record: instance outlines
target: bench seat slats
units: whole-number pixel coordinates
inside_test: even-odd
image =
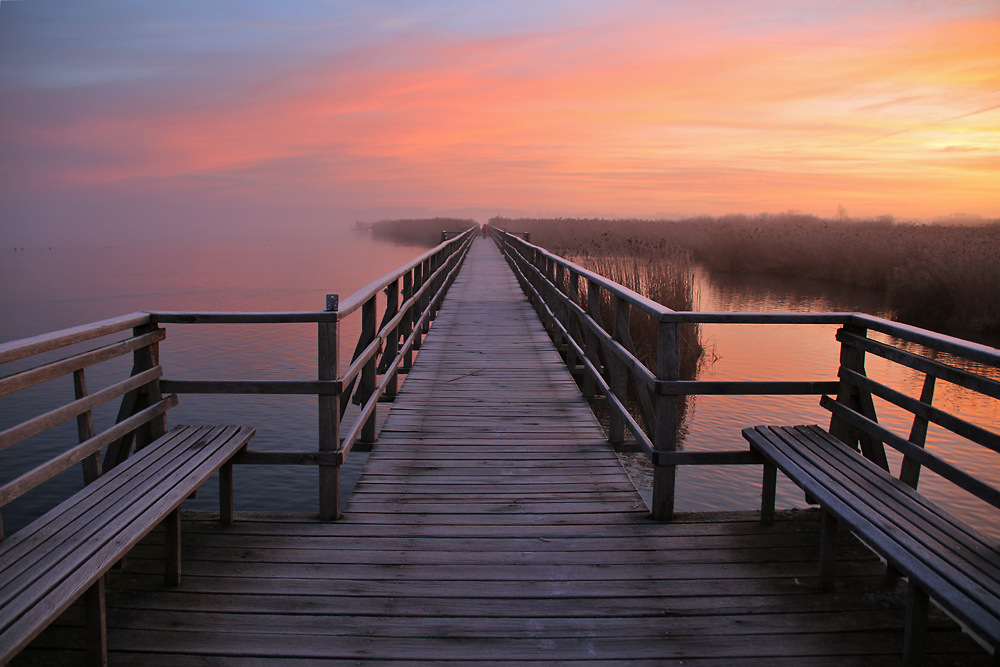
[[[1000,568],[1000,553],[960,521],[842,444],[819,427],[759,427],[742,431],[751,445],[836,517],[847,524],[868,544],[927,591],[947,609],[995,645],[1000,644],[1000,585],[996,576]]]
[[[838,418],[885,443],[916,462],[984,501],[1000,509],[1000,491],[957,467],[919,447],[864,416],[859,414],[827,396],[821,398],[820,404],[828,409]]]
[[[992,548],[969,526],[905,484],[881,471],[875,472],[866,460],[853,454],[826,432],[818,427],[795,427],[800,434],[799,442],[805,447],[809,448],[833,466],[844,465],[857,465],[857,474],[871,484],[859,487],[859,492],[871,494],[872,501],[897,510],[903,526],[933,550],[946,553],[960,560],[956,565],[962,567],[966,565],[973,568],[1000,587],[1000,551]],[[824,440],[827,447],[818,447],[814,438]]]
[[[771,430],[782,435],[786,446],[791,445],[791,457],[807,468],[812,478],[820,484],[817,497],[826,508],[824,500],[833,495],[847,508],[847,514],[842,518],[832,506],[828,508],[857,530],[877,550],[892,561],[899,561],[900,568],[933,590],[947,591],[953,589],[974,601],[985,610],[1000,608],[1000,597],[979,585],[979,580],[969,575],[968,568],[956,565],[953,561],[954,553],[947,549],[938,547],[913,535],[913,527],[906,525],[894,508],[873,506],[868,485],[844,474],[845,468],[816,462],[809,450],[795,450],[793,443],[800,443],[791,427]],[[874,465],[859,456],[851,455],[853,466],[847,469],[853,473],[860,468],[874,469]],[[884,481],[895,480],[883,472]],[[844,445],[826,443],[846,450]],[[995,613],[989,615],[995,624]]]
[[[5,561],[0,574],[0,606],[4,606],[17,590],[11,591],[11,586],[24,585],[24,572],[37,568],[37,562],[59,558],[76,551],[83,545],[88,537],[99,531],[122,509],[138,510],[149,501],[141,497],[143,489],[163,466],[173,462],[178,465],[184,444],[201,436],[203,430],[175,429],[159,441],[137,453],[120,466],[110,471],[69,499],[0,544],[0,553]]]
[[[942,581],[957,592],[963,602],[967,599],[987,610],[1000,608],[997,581],[961,559],[960,552],[925,529],[926,522],[910,522],[905,515],[906,501],[895,504],[882,502],[878,498],[878,488],[843,473],[844,468],[837,466],[836,462],[826,462],[821,459],[819,464],[828,463],[822,470],[829,471],[832,482],[828,488],[851,506],[854,511],[865,514],[877,531],[869,534],[859,530],[890,562],[899,558],[897,552],[901,549],[915,555],[920,566],[899,567],[920,583],[931,589],[933,581]],[[988,563],[980,560],[979,565],[988,567]],[[863,461],[860,456],[852,456],[856,461]],[[853,526],[853,519],[847,517],[849,523]]]
[[[7,661],[65,609],[167,515],[243,447],[253,434],[253,428],[230,427],[178,427],[96,481],[10,539],[0,544],[0,583],[0,664]]]

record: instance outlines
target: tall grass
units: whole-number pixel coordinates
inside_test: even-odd
[[[694,263],[690,252],[665,242],[631,238],[620,242],[606,232],[564,255],[570,260],[674,310],[692,310],[698,299]],[[630,314],[629,331],[637,358],[655,373],[659,322],[643,312],[633,309]],[[700,324],[686,322],[680,326],[680,380],[695,380],[706,359],[715,355],[707,352],[702,342]],[[634,387],[630,387],[624,402],[637,423],[643,424],[642,413]],[[601,317],[606,324],[612,322],[613,312],[612,296],[603,290],[600,305]],[[688,399],[685,395],[678,403],[678,436],[682,439],[685,432]],[[594,410],[603,426],[607,426],[608,418],[607,410],[597,406]]]
[[[662,241],[650,241],[634,238],[616,242],[608,233],[590,241],[587,245],[565,255],[568,259],[655,301],[674,310],[693,310],[698,300],[694,263],[690,252]],[[630,322],[630,333],[634,343],[636,356],[649,368],[655,372],[658,323],[642,312],[633,311]],[[681,380],[695,379],[705,358],[706,351],[701,340],[699,324],[686,322],[681,328]],[[604,293],[601,308],[603,321],[611,322],[613,304],[609,294]]]
[[[579,219],[492,219],[490,225],[532,233],[532,241],[561,253],[572,253],[586,247],[590,239],[603,238],[610,243],[655,243],[664,242],[690,251],[695,261],[712,271],[763,274],[824,280],[874,290],[885,294],[896,320],[959,335],[1000,336],[1000,220],[978,226],[925,225],[894,222],[890,217],[870,220],[829,220],[798,214],[704,217],[672,221]]]

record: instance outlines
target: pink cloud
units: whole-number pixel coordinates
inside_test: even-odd
[[[1000,18],[914,22],[898,27],[890,20],[798,28],[740,31],[696,17],[674,22],[611,14],[605,20],[474,37],[411,26],[399,40],[360,40],[351,47],[312,52],[294,61],[270,63],[255,77],[232,58],[210,76],[146,85],[96,86],[87,92],[46,89],[5,116],[24,158],[3,164],[5,179],[23,190],[95,186],[181,197],[257,198],[274,206],[292,202],[313,207],[418,206],[437,208],[464,206],[515,207],[534,211],[578,209],[636,216],[664,210],[691,213],[800,209],[829,215],[842,202],[856,215],[888,213],[926,217],[951,213],[955,207],[989,216],[1000,215],[996,91],[1000,89]],[[33,118],[31,108],[57,108],[63,99],[73,99],[75,107],[51,118]]]

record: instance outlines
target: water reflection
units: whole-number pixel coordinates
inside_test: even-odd
[[[836,325],[774,325],[706,324],[701,326],[705,344],[714,348],[716,358],[700,371],[700,380],[836,380],[841,345],[835,340]],[[701,311],[740,311],[861,312],[886,317],[884,300],[877,294],[807,281],[700,274]],[[817,396],[698,396],[689,398],[683,442],[684,449],[698,451],[746,449],[739,430],[757,424],[829,424],[830,414],[820,406]],[[678,469],[677,511],[754,509],[759,504],[760,472],[756,466],[707,467],[689,466]],[[996,487],[1000,487],[1000,455],[931,424],[926,446],[937,454]],[[984,532],[1000,538],[997,510],[925,470],[921,475],[920,490]],[[1000,401],[939,380],[933,405],[995,432],[1000,431]],[[925,375],[869,354],[865,365],[869,376],[914,398],[919,398]],[[907,438],[913,421],[913,415],[880,399],[875,402],[881,425]],[[641,456],[626,455],[626,463],[644,494],[650,494],[650,469]],[[778,505],[782,507],[805,507],[803,493],[783,478],[778,485]],[[898,475],[901,458],[892,448],[887,448],[892,471]],[[997,369],[976,369],[989,377],[997,377]],[[955,363],[948,355],[936,354],[938,361]]]
[[[347,234],[330,242],[309,244],[270,242],[185,244],[6,251],[0,262],[0,341],[13,340],[141,310],[282,311],[323,310],[326,293],[347,295],[426,250],[421,248]],[[316,377],[316,324],[258,325],[167,325],[167,338],[161,345],[161,357],[168,379],[312,380]],[[252,445],[257,450],[314,451],[318,442],[317,398],[308,396],[227,396],[183,395],[178,406],[168,413],[168,423],[241,423],[258,428]],[[236,500],[239,510],[317,511],[317,474],[314,467],[237,466]],[[6,482],[77,441],[74,420],[0,454],[0,483]],[[0,399],[0,430],[73,400],[72,380],[66,377]],[[7,532],[12,532],[83,485],[79,467],[74,467],[2,509]],[[132,358],[125,357],[87,370],[88,389],[92,393],[129,375]],[[341,364],[349,360],[360,330],[359,317],[351,317],[342,325]],[[216,486],[208,483],[198,499],[184,506],[205,509],[217,508]],[[113,424],[118,405],[107,405],[94,412],[97,428]],[[342,473],[349,478],[359,475],[364,456],[350,457]],[[0,369],[4,376],[30,365],[16,361]],[[64,349],[49,357],[61,358],[74,351]],[[124,338],[119,333],[103,343]]]
[[[878,293],[858,288],[807,279],[720,273],[711,273],[699,267],[697,272],[700,288],[700,302],[697,309],[701,311],[750,312],[862,312],[887,318],[888,312],[885,297]]]

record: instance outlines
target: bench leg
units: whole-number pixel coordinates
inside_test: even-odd
[[[181,578],[181,542],[180,509],[178,506],[163,521],[165,532],[165,581],[167,586],[179,586]]]
[[[908,583],[906,608],[903,663],[904,667],[914,667],[921,664],[924,654],[924,642],[928,626],[929,600],[928,594],[912,581]]]
[[[774,523],[775,513],[776,480],[777,468],[773,464],[766,462],[763,467],[763,472],[761,502],[761,523],[765,525],[770,525]]]
[[[231,461],[223,465],[220,469],[219,473],[220,495],[220,519],[221,523],[228,525],[233,523],[234,504],[233,491],[233,465]]]
[[[838,524],[836,517],[822,508],[821,513],[820,542],[819,585],[820,590],[827,591],[832,590],[836,555],[836,548]]]
[[[86,632],[86,662],[89,667],[107,667],[107,646],[105,592],[105,583],[103,575],[84,592],[84,600]]]

